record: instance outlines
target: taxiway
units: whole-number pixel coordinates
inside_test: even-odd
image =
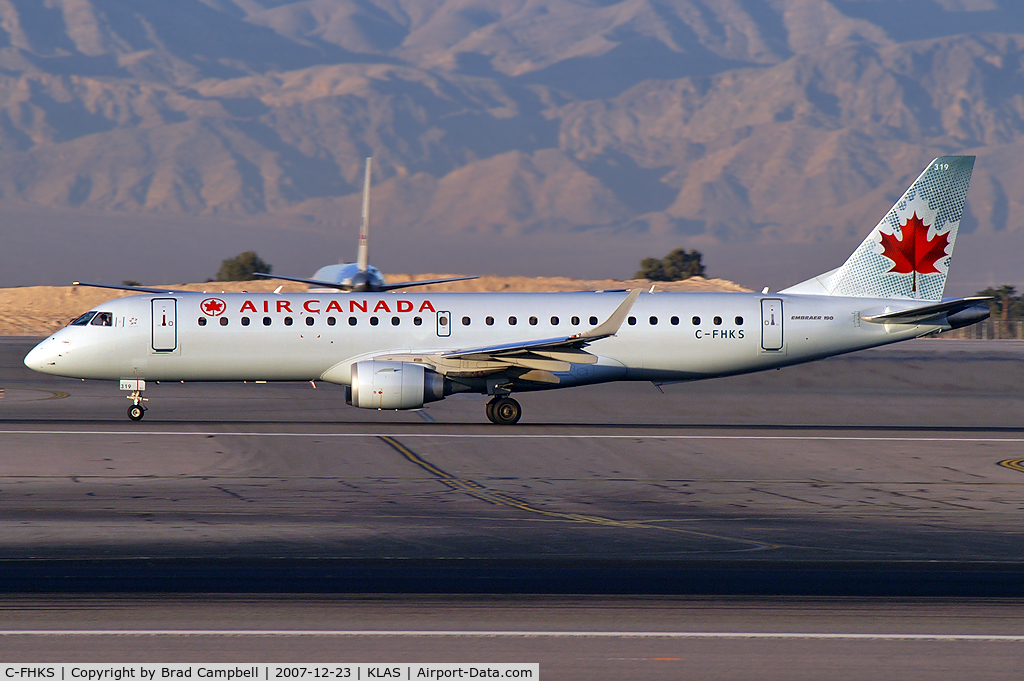
[[[17,634],[23,604],[43,628],[96,631],[61,640],[61,654],[93,659],[103,650],[167,660],[199,655],[226,660],[328,651],[385,659],[389,653],[436,658],[455,651],[540,662],[558,678],[681,678],[680,669],[657,659],[677,657],[705,679],[716,673],[692,663],[709,655],[724,661],[717,678],[733,678],[744,662],[766,655],[808,663],[774,678],[820,678],[823,659],[847,664],[892,650],[932,671],[976,653],[988,661],[970,675],[995,678],[1011,669],[1012,637],[1023,633],[1019,585],[1024,574],[1024,531],[1017,520],[1024,504],[1024,429],[1021,425],[1024,343],[917,341],[767,373],[657,389],[648,384],[622,384],[522,395],[524,423],[507,429],[485,423],[481,398],[455,397],[406,414],[346,408],[341,390],[330,385],[164,384],[147,391],[151,409],[142,423],[129,422],[118,386],[35,375],[20,365],[30,339],[0,339],[0,565],[8,623],[0,647],[22,659],[44,660],[56,634]],[[207,635],[159,633],[200,621]],[[286,632],[278,638],[245,632],[265,625]],[[153,603],[178,615],[151,623]],[[896,665],[891,678],[912,678],[913,664]],[[154,593],[187,594],[186,603],[155,599]],[[155,630],[143,637],[111,631],[117,627]],[[473,636],[497,627],[526,635]],[[805,638],[755,637],[781,629]],[[308,613],[319,608],[326,618],[311,626]],[[410,631],[404,638],[367,630]],[[599,629],[624,634],[618,638],[593,635]],[[321,636],[296,632],[321,626]],[[450,629],[447,639],[425,631]]]

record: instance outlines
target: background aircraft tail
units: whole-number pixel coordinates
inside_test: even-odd
[[[366,272],[368,265],[368,243],[369,221],[369,211],[370,189],[372,156],[366,159],[363,194],[362,211],[362,218],[359,235],[359,242],[356,261],[359,272]]]
[[[935,159],[915,181],[844,264],[839,268],[782,291],[784,293],[887,298],[907,298],[935,301],[941,300],[956,237],[975,160],[975,156],[946,156]]]

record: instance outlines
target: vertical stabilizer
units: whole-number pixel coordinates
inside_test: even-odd
[[[362,214],[362,218],[359,236],[359,243],[356,262],[359,272],[366,272],[368,265],[368,242],[369,220],[369,206],[370,190],[372,157],[367,157],[366,162],[363,193]]]
[[[975,156],[947,156],[935,159],[915,181],[844,264],[839,268],[787,289],[783,293],[828,295],[858,297],[907,298],[937,301],[941,299],[975,160]]]

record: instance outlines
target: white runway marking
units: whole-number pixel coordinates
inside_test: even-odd
[[[635,440],[640,438],[659,440],[715,440],[834,441],[873,442],[935,442],[1024,443],[1024,438],[1010,437],[938,437],[882,436],[802,435],[736,435],[643,433],[627,434],[580,434],[490,433],[474,434],[378,432],[334,433],[243,431],[140,431],[10,430],[0,430],[0,436],[7,435],[131,436],[198,437],[270,437],[293,438],[378,438],[382,437],[440,439],[616,439]]]
[[[1024,635],[972,634],[853,633],[787,632],[676,632],[654,631],[514,631],[492,630],[487,631],[465,630],[264,630],[242,629],[207,630],[181,630],[171,629],[149,630],[101,629],[97,630],[0,630],[0,636],[102,637],[121,636],[177,636],[181,637],[204,636],[250,637],[450,637],[495,638],[612,638],[709,639],[837,640],[934,641],[954,642],[977,641],[1024,642]]]

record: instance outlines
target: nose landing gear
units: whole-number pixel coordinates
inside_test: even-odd
[[[517,423],[520,419],[522,415],[522,409],[519,403],[511,397],[505,396],[499,396],[493,398],[487,402],[485,410],[488,418],[491,422],[499,425],[512,425]]]
[[[131,420],[136,421],[140,421],[144,416],[146,409],[143,403],[149,399],[145,398],[142,398],[140,390],[136,390],[126,397],[134,402],[128,409],[128,415]]]

